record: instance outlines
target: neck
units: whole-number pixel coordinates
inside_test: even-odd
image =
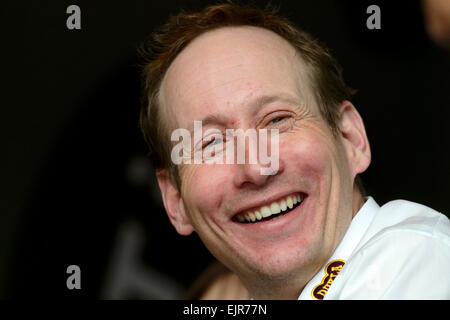
[[[365,200],[358,188],[355,185],[353,192],[353,205],[352,203],[353,213],[352,218],[355,217],[355,216],[364,204],[365,202]]]
[[[257,300],[296,300],[305,286],[306,281],[299,285],[298,286],[296,281],[292,282],[287,286],[285,281],[280,281],[280,283],[272,283],[272,285],[267,285],[267,284],[263,287],[253,288],[253,290],[249,290],[251,293],[251,297]],[[284,283],[286,285],[280,285]]]
[[[246,286],[249,290],[251,297],[257,300],[297,300],[306,285],[311,279],[314,274],[321,268],[321,264],[312,263],[302,269],[301,271],[286,277],[267,277],[263,280],[260,278],[252,283],[247,283]]]

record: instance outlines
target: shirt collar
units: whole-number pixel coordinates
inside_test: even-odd
[[[312,293],[314,289],[324,281],[329,280],[329,275],[327,272],[328,267],[335,261],[346,262],[360,242],[367,230],[380,207],[370,195],[366,200],[364,204],[354,217],[351,222],[343,238],[331,256],[319,271],[308,283],[303,290],[298,299],[300,300],[309,299],[317,299]]]

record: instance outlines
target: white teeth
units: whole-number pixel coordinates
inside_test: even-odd
[[[285,200],[282,200],[280,204],[280,207],[281,211],[286,211],[287,209],[287,205]]]
[[[272,214],[269,208],[270,207],[265,206],[261,208],[261,214],[263,218],[270,216]]]
[[[240,214],[236,217],[238,221],[242,223],[246,221],[249,222],[254,222],[270,216],[278,214],[283,211],[283,212],[288,209],[292,209],[295,204],[302,202],[303,198],[300,194],[296,194],[287,197],[278,202],[274,202],[269,205],[263,206],[258,210],[253,211],[249,211],[244,214]]]
[[[293,208],[293,200],[291,196],[289,196],[286,201],[287,205],[288,208],[291,209]]]
[[[271,211],[272,214],[276,214],[280,213],[280,205],[279,207],[278,203],[274,202],[275,203],[272,203],[270,207]]]

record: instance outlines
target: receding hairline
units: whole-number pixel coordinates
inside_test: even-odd
[[[223,32],[224,29],[229,30],[240,30],[245,29],[258,31],[270,36],[280,42],[285,44],[287,49],[292,51],[292,58],[295,62],[295,65],[297,69],[294,74],[297,76],[296,83],[298,86],[299,93],[308,100],[308,106],[312,103],[316,104],[316,98],[307,90],[312,90],[314,89],[312,85],[314,80],[312,78],[313,71],[302,56],[301,52],[288,40],[276,32],[263,26],[243,25],[232,25],[228,26],[220,26],[200,34],[189,42],[174,58],[165,72],[160,82],[156,100],[161,113],[161,118],[166,129],[176,129],[177,124],[171,122],[172,126],[168,123],[168,119],[176,119],[174,110],[166,105],[164,103],[165,92],[164,89],[168,76],[173,70],[174,64],[178,61],[180,56],[184,55],[187,49],[190,48],[199,41],[201,41],[206,37],[210,37],[219,32]]]

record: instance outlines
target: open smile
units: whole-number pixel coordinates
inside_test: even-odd
[[[246,224],[251,223],[257,223],[266,221],[270,220],[274,220],[292,211],[296,208],[302,203],[306,196],[305,194],[301,193],[295,193],[277,200],[270,203],[265,204],[259,207],[241,212],[235,215],[232,219],[235,222]]]

